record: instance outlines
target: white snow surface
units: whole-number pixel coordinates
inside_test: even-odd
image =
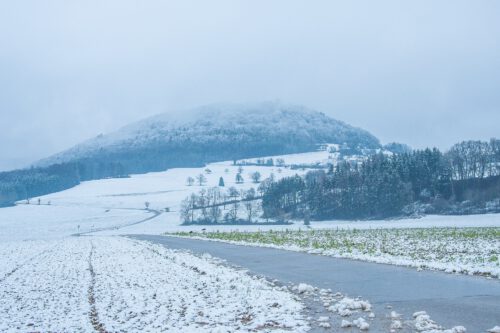
[[[308,327],[301,314],[303,307],[292,295],[266,281],[225,266],[209,256],[198,257],[185,252],[170,250],[160,246],[119,237],[86,237],[82,236],[46,241],[15,242],[16,249],[10,243],[1,243],[0,250],[3,258],[7,252],[10,260],[6,265],[2,260],[0,278],[0,332],[32,331],[85,332],[93,331],[92,318],[106,330],[115,332],[150,331],[215,332],[220,329],[226,332],[255,330],[279,332],[292,329],[297,332],[306,331]]]
[[[109,209],[97,206],[87,206],[84,202],[79,206],[76,202],[73,204],[64,205],[63,203],[47,205],[24,204],[0,209],[0,242],[23,241],[27,240],[56,239],[79,232],[85,232],[102,228],[110,228],[133,223],[152,216],[153,214],[142,209]]]
[[[188,253],[168,250],[164,248],[115,236],[126,234],[159,234],[170,232],[207,229],[207,231],[249,231],[305,228],[301,222],[283,226],[182,226],[178,213],[181,201],[190,194],[201,190],[200,186],[186,186],[186,177],[194,177],[208,168],[213,172],[205,175],[209,181],[203,188],[217,185],[220,176],[224,178],[226,185],[244,189],[258,186],[249,181],[249,173],[259,171],[263,179],[273,173],[277,179],[308,171],[264,166],[244,166],[245,184],[234,184],[238,167],[229,162],[219,162],[200,168],[181,168],[118,179],[108,179],[85,182],[71,189],[40,197],[41,205],[36,204],[38,198],[33,198],[30,205],[21,202],[16,206],[0,210],[0,332],[27,331],[93,331],[90,316],[93,308],[89,302],[89,287],[93,285],[95,303],[94,308],[100,324],[112,331],[159,331],[168,325],[184,332],[249,329],[305,331],[307,326],[301,314],[302,306],[291,294],[266,282],[222,265],[208,256],[200,258]],[[336,221],[312,222],[312,229],[335,228],[350,229],[435,227],[500,226],[500,214],[470,216],[429,216],[419,219],[380,221]],[[323,151],[283,157],[287,163],[296,161],[319,162],[328,159],[330,153]],[[68,237],[78,232],[96,231],[92,236]],[[144,209],[146,201],[150,203],[151,212]],[[95,275],[93,280],[89,268],[91,262]]]
[[[370,326],[365,320],[365,319],[361,317],[353,321],[353,324],[359,328],[361,330],[368,330]]]
[[[418,311],[413,314],[414,320],[414,325],[415,329],[419,332],[426,333],[466,333],[466,328],[462,326],[456,326],[449,329],[445,329],[432,320],[428,314],[424,311]]]
[[[295,289],[300,293],[309,293],[314,291],[315,289],[314,287],[308,284],[304,283],[300,283]]]
[[[249,173],[259,170],[265,179],[272,171],[277,178],[295,174],[291,169],[271,167],[244,167],[245,184],[234,184],[238,167],[227,161],[198,168],[175,169],[118,179],[107,179],[87,182],[68,190],[40,197],[41,205],[37,204],[39,198],[32,198],[31,203],[19,202],[17,206],[0,209],[0,332],[35,331],[94,331],[90,317],[92,310],[89,301],[89,287],[92,280],[89,268],[90,256],[94,272],[95,311],[102,326],[111,331],[160,331],[166,329],[188,332],[209,332],[259,329],[263,331],[304,331],[308,327],[302,316],[302,305],[289,291],[276,288],[262,279],[253,278],[245,273],[222,265],[208,256],[199,258],[187,253],[168,250],[164,248],[115,236],[120,234],[141,233],[159,234],[171,230],[186,230],[180,223],[178,210],[181,200],[191,193],[199,191],[201,186],[185,186],[187,176],[195,177],[209,167],[213,172],[205,175],[209,181],[205,187],[216,185],[220,176],[224,177],[226,185],[244,189],[257,186],[249,181]],[[78,232],[86,233],[96,230],[106,230],[89,236],[69,237]],[[145,209],[145,201],[151,202],[150,211]],[[163,212],[167,206],[172,212]],[[143,223],[137,223],[149,218],[153,218]]]

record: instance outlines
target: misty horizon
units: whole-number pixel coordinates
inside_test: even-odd
[[[395,1],[338,3],[320,2],[313,6],[299,2],[236,2],[222,1],[211,3],[151,1],[144,5],[129,1],[70,3],[55,1],[43,4],[30,1],[0,4],[0,41],[2,48],[0,59],[0,170],[20,168],[103,133],[110,133],[128,124],[156,114],[194,108],[201,105],[224,102],[249,103],[270,100],[302,105],[374,134],[382,143],[401,142],[414,148],[437,147],[443,150],[462,140],[487,140],[498,135],[500,99],[497,89],[500,84],[500,24],[497,19],[500,3],[493,1],[446,1],[438,3],[430,1],[402,4]]]
[[[15,159],[8,161],[0,160],[0,171],[7,171],[15,169],[19,169],[28,168],[34,165],[39,161],[71,148],[100,136],[112,134],[121,130],[131,125],[150,118],[153,118],[164,115],[171,115],[173,122],[179,118],[185,118],[185,113],[189,113],[195,110],[201,109],[205,107],[221,105],[233,105],[237,106],[241,103],[220,103],[215,102],[213,103],[200,105],[187,109],[173,110],[154,114],[143,117],[131,122],[110,129],[106,132],[101,132],[91,136],[69,144],[62,148],[56,151],[52,151],[45,155],[40,155],[34,159],[30,157]],[[376,134],[375,136],[379,139],[381,144],[384,145],[390,143],[400,143],[405,144],[414,149],[437,148],[445,151],[450,148],[452,144],[468,140],[480,140],[487,141],[492,138],[496,138],[497,137],[463,138],[458,141],[454,142],[448,146],[443,146],[437,144],[433,145],[413,146],[405,142],[393,140],[382,141]],[[267,101],[251,102],[241,105],[257,105],[265,103],[279,103],[285,106],[302,106],[307,107],[306,105],[298,104],[285,104],[281,101],[276,99]],[[374,133],[368,129],[351,123],[348,123],[343,120],[331,117],[359,129],[365,130],[374,135]],[[321,110],[312,110],[330,115]]]

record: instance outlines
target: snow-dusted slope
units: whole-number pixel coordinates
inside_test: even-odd
[[[331,118],[322,113],[299,106],[287,105],[276,102],[267,102],[251,105],[227,104],[215,104],[181,112],[160,114],[129,125],[113,133],[99,136],[39,162],[37,166],[42,166],[86,159],[111,160],[123,163],[127,171],[138,171],[136,170],[127,170],[127,164],[139,151],[143,160],[148,160],[150,155],[165,155],[174,152],[178,155],[196,155],[189,158],[189,163],[202,163],[222,158],[226,159],[248,157],[279,153],[306,151],[316,144],[328,142],[333,143],[346,143],[352,146],[374,148],[379,147],[379,142],[374,136],[367,132]]]

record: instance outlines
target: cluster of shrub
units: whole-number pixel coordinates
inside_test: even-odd
[[[264,217],[271,218],[298,217],[318,219],[360,219],[383,218],[402,215],[425,213],[460,214],[495,212],[500,211],[500,140],[493,139],[489,142],[475,141],[465,141],[455,145],[444,154],[437,149],[418,150],[396,154],[374,154],[362,162],[341,162],[328,170],[310,171],[303,177],[296,176],[284,178],[269,184],[263,193],[262,205]]]

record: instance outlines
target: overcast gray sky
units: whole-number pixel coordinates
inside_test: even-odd
[[[290,0],[206,1],[129,0],[0,1],[0,169],[20,167],[101,133],[108,132],[146,116],[216,102],[249,102],[278,99],[284,102],[303,104],[370,131],[384,142],[397,141],[407,143],[414,147],[435,146],[444,148],[461,139],[487,139],[500,134],[500,1],[417,0],[413,1],[294,1]]]

